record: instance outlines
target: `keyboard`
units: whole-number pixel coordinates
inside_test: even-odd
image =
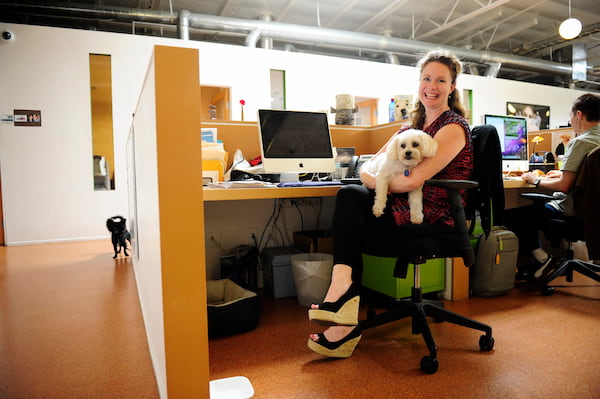
[[[360,178],[356,177],[350,177],[346,178],[342,178],[341,181],[342,184],[353,184],[362,185]]]
[[[329,186],[335,186],[343,184],[341,181],[297,181],[295,182],[281,182],[276,186],[281,187],[308,187]]]

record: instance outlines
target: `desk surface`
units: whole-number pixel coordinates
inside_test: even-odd
[[[204,201],[242,200],[257,199],[291,198],[318,197],[335,196],[338,190],[342,186],[320,186],[316,187],[283,187],[261,188],[220,188],[204,187],[203,192]]]
[[[520,178],[517,179],[504,179],[503,181],[503,185],[505,189],[509,188],[527,188],[536,187],[526,182]]]
[[[342,186],[321,186],[319,187],[288,187],[258,188],[220,188],[204,187],[203,192],[204,201],[244,200],[259,199],[292,198],[336,196],[337,190]],[[504,189],[521,188],[531,188],[532,186],[522,180],[504,180]]]

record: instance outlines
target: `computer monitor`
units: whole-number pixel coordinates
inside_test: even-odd
[[[335,159],[327,117],[327,113],[322,112],[258,109],[258,115],[262,162],[266,173],[302,173],[306,172],[321,173],[329,173],[335,171]]]
[[[526,119],[518,117],[493,115],[484,115],[484,124],[493,125],[496,129],[499,136],[503,160],[518,160],[527,161],[528,157],[527,148],[527,126]]]

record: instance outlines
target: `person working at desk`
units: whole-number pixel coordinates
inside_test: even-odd
[[[451,52],[435,50],[421,59],[417,65],[420,71],[418,101],[411,115],[411,127],[423,130],[438,142],[438,150],[435,156],[427,158],[412,170],[408,177],[401,173],[390,182],[388,205],[383,215],[377,219],[372,212],[374,198],[375,176],[366,171],[361,171],[360,176],[363,186],[351,185],[343,187],[338,191],[332,224],[334,261],[331,283],[323,302],[311,305],[308,318],[318,323],[331,326],[322,333],[312,334],[308,341],[309,348],[322,355],[332,357],[350,357],[361,336],[358,320],[358,286],[362,273],[362,250],[370,240],[377,241],[379,237],[395,236],[399,241],[406,237],[414,237],[417,229],[410,222],[408,201],[406,193],[424,184],[425,180],[433,178],[446,179],[466,179],[470,177],[473,166],[473,157],[469,126],[464,118],[465,112],[456,89],[456,81],[463,68],[460,62]],[[423,210],[426,223],[441,231],[451,229],[453,222],[449,215],[449,208],[445,190],[425,185],[423,192]],[[388,143],[375,155],[380,157]]]
[[[588,93],[577,98],[571,107],[570,122],[576,137],[570,140],[566,147],[561,169],[549,171],[543,178],[534,172],[527,172],[522,175],[523,180],[540,188],[554,192],[557,199],[546,204],[544,211],[545,215],[540,215],[536,206],[532,205],[512,209],[505,211],[505,223],[507,227],[515,232],[519,238],[520,248],[525,253],[531,252],[535,262],[526,270],[520,270],[518,276],[524,277],[532,275],[538,279],[553,263],[553,258],[542,248],[539,234],[544,218],[565,215],[573,215],[573,210],[569,206],[572,202],[571,193],[574,186],[579,168],[587,154],[596,147],[600,145],[600,96]]]

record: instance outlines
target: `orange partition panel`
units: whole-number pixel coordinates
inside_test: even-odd
[[[206,273],[204,239],[204,212],[203,208],[200,123],[199,58],[198,50],[160,46],[155,46],[156,119],[159,211],[163,296],[164,331],[168,398],[209,398],[209,368],[206,293]]]

